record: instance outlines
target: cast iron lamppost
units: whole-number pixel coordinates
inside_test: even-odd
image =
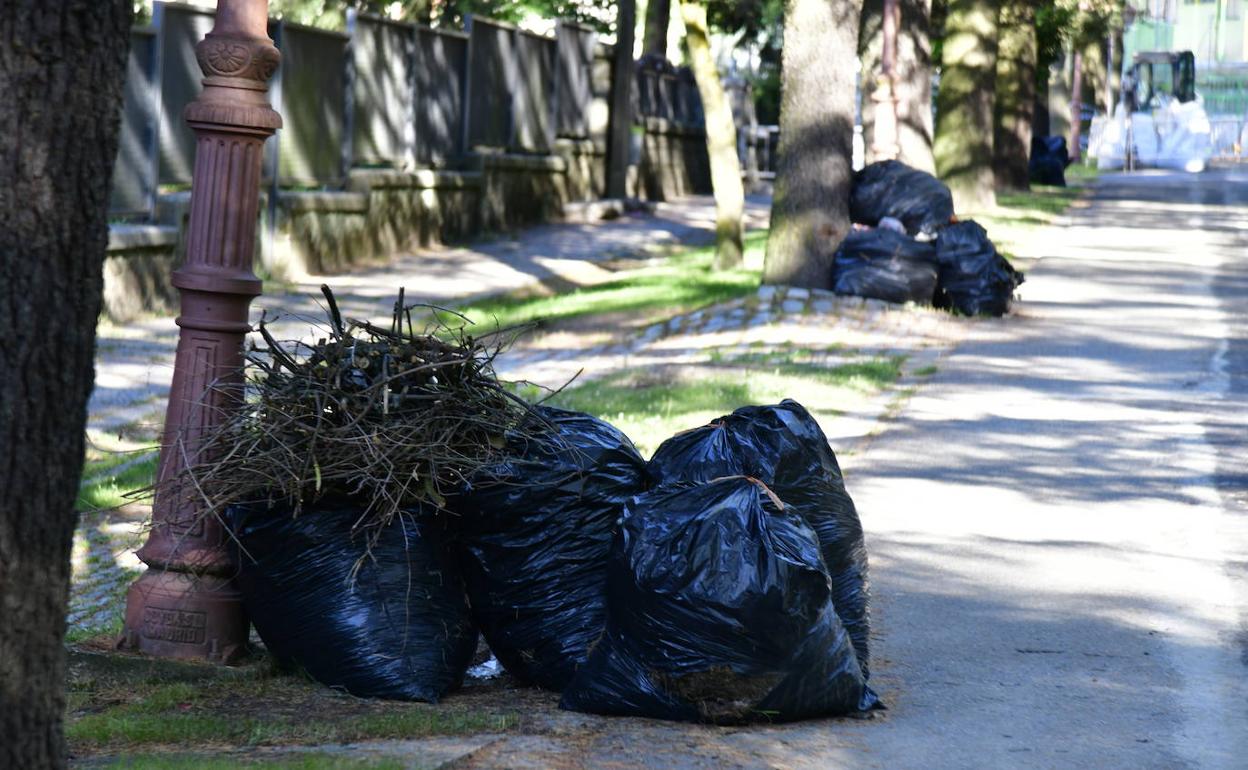
[[[280,55],[267,34],[268,0],[218,0],[214,28],[196,47],[196,56],[204,76],[202,94],[184,110],[184,119],[197,135],[186,258],[171,280],[181,295],[180,335],[157,474],[152,533],[137,555],[150,567],[129,589],[121,645],[155,655],[230,662],[244,651],[249,625],[231,578],[237,565],[219,523],[202,515],[204,505],[197,495],[172,483],[196,456],[204,436],[234,404],[242,378],[243,346],[251,300],[261,293],[261,281],[252,273],[263,144],[282,124],[267,98],[268,81],[279,65]]]
[[[872,151],[874,160],[898,159],[900,153],[898,134],[898,124],[896,82],[897,38],[899,23],[899,9],[898,0],[883,0],[881,67],[878,86],[871,97],[875,103]]]

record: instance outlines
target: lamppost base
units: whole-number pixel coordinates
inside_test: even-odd
[[[209,575],[199,575],[150,568],[129,588],[123,632],[117,642],[118,648],[132,650],[161,657],[204,660],[226,664],[237,662],[247,651],[249,622],[243,609],[241,595],[230,579]]]

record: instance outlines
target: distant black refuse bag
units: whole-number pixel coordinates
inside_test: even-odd
[[[936,302],[937,306],[950,307],[963,314],[972,316],[983,315],[1001,316],[1009,311],[1014,291],[1024,280],[1024,275],[1015,269],[998,253],[983,227],[971,219],[945,227],[936,241],[936,250],[940,273]]]
[[[471,623],[462,584],[445,541],[443,518],[418,508],[397,516],[368,547],[369,533],[351,531],[361,512],[357,509],[317,504],[292,518],[288,510],[237,506],[227,512],[229,524],[241,547],[238,581],[248,615],[269,651],[285,666],[300,668],[319,682],[357,696],[434,702],[460,683],[475,650],[478,636]]]
[[[1029,177],[1031,182],[1045,185],[1066,186],[1064,172],[1070,161],[1066,138],[1058,136],[1037,136],[1032,139],[1029,163]]]
[[[893,160],[887,160],[870,164],[854,174],[850,197],[850,214],[852,221],[876,227],[883,217],[894,217],[902,222],[908,234],[933,236],[954,218],[954,209],[952,197],[949,188],[932,175]]]
[[[562,695],[561,707],[596,713],[731,724],[758,719],[777,721],[850,713],[863,707],[866,688],[851,642],[832,605],[827,575],[814,534],[796,511],[785,507],[757,480],[734,477],[695,486],[659,488],[630,500],[609,557],[607,628],[588,661]]]
[[[455,516],[472,616],[501,663],[515,678],[559,691],[568,683],[602,629],[604,619],[606,562],[615,525],[626,500],[646,488],[646,464],[629,439],[613,426],[586,414],[538,406],[536,415],[550,432],[548,440],[511,441],[508,460],[484,473],[477,483],[448,502]]]
[[[838,461],[816,419],[796,401],[786,399],[780,405],[743,407],[703,427],[674,435],[657,448],[649,464],[649,472],[656,486],[704,483],[720,477],[740,475],[760,479],[814,530],[832,585],[831,599],[839,618],[852,638],[864,679],[869,676],[869,608],[868,563],[863,530],[855,505],[846,490]]]
[[[914,302],[931,305],[936,289],[938,273],[935,250],[931,244],[920,242],[903,234],[884,229],[851,232],[841,244],[835,256],[833,268],[833,290],[838,294],[873,298],[896,303]]]

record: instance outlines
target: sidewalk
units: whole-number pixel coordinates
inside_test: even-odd
[[[361,318],[388,317],[400,286],[406,288],[409,301],[448,304],[512,291],[546,281],[582,284],[603,280],[612,274],[600,266],[613,260],[644,258],[680,245],[704,245],[714,242],[714,203],[705,195],[658,204],[654,215],[634,214],[590,224],[572,223],[547,224],[477,243],[420,251],[387,263],[341,275],[317,277],[256,299],[252,305],[253,322],[267,314],[291,313],[322,319],[320,283],[330,283],[345,316]],[[132,424],[162,420],[179,332],[172,318],[157,318],[124,325],[102,324],[97,333],[96,385],[89,406],[89,429],[108,431]],[[768,226],[770,198],[752,196],[747,200],[746,223],[750,229]]]
[[[1248,751],[1248,634],[1248,487],[1245,440],[1248,435],[1248,176],[1212,174],[1105,178],[1087,205],[1073,213],[1071,225],[1039,234],[1049,253],[1031,270],[1016,316],[969,325],[971,332],[879,436],[845,462],[848,484],[862,515],[872,559],[874,682],[890,709],[869,720],[822,720],[779,726],[713,728],[560,712],[552,695],[511,733],[460,742],[454,768],[835,768],[1240,768]],[[419,761],[422,745],[384,743],[328,749],[352,756]]]

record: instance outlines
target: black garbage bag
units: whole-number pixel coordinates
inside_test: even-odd
[[[666,440],[654,453],[648,469],[657,486],[702,483],[721,477],[741,475],[761,480],[814,530],[823,560],[831,579],[831,599],[840,620],[852,638],[864,680],[869,676],[869,608],[868,561],[863,531],[854,503],[846,490],[837,459],[816,419],[796,401],[786,399],[780,405],[743,407],[703,427],[683,432]]]
[[[373,539],[368,531],[351,531],[361,512],[351,507],[320,504],[293,517],[288,510],[236,506],[227,512],[230,528],[240,545],[240,569],[237,580],[249,617],[269,651],[285,666],[301,669],[318,681],[357,696],[435,702],[446,692],[459,686],[476,648],[478,635],[471,623],[462,583],[445,539],[445,519],[422,509],[402,513]]]
[[[1032,140],[1029,163],[1029,178],[1032,183],[1066,187],[1064,172],[1070,161],[1066,138],[1058,136],[1050,136],[1042,137],[1036,136]]]
[[[854,712],[871,705],[853,647],[832,606],[828,578],[814,534],[800,516],[756,480],[732,477],[697,486],[660,488],[630,500],[611,551],[608,573],[608,608],[605,634],[562,697],[562,708],[599,713],[730,724],[755,719],[781,721]]]
[[[1024,274],[1016,270],[996,250],[983,227],[971,219],[945,227],[936,242],[939,276],[936,305],[940,307],[949,307],[968,316],[983,315],[1001,316],[1009,311],[1014,291],[1024,280]]]
[[[893,160],[887,160],[870,164],[855,173],[850,196],[850,214],[852,221],[876,227],[883,217],[893,217],[901,221],[911,236],[922,234],[933,236],[954,218],[954,207],[950,189],[932,175]]]
[[[934,245],[920,242],[906,235],[886,229],[851,232],[841,244],[835,256],[833,268],[833,290],[838,294],[866,297],[897,303],[913,302],[931,305],[936,290],[938,271]]]
[[[615,526],[626,500],[646,488],[646,464],[625,434],[591,415],[539,406],[536,413],[551,431],[549,440],[522,442],[514,439],[509,450],[512,458],[481,475],[484,480],[450,501],[462,550],[462,565],[473,618],[500,662],[515,678],[557,691],[563,688],[587,656],[589,647],[601,632],[604,620],[606,560]]]

